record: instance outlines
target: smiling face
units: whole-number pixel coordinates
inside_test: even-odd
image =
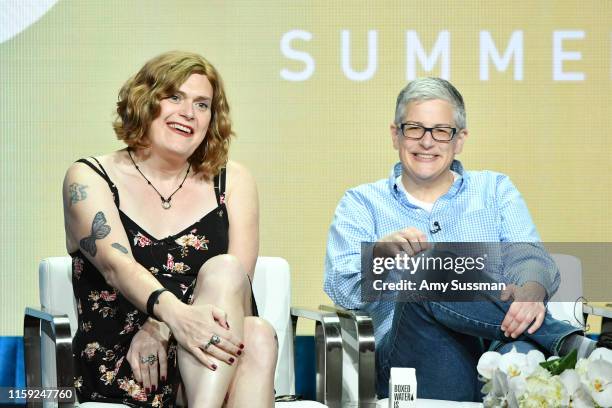
[[[206,75],[192,74],[173,94],[160,100],[159,104],[160,108],[159,115],[152,121],[147,134],[153,150],[166,155],[179,156],[185,160],[189,157],[204,140],[211,120],[212,113],[210,108],[213,96],[213,89]]]
[[[434,187],[446,179],[455,156],[461,152],[465,138],[468,134],[467,129],[459,129],[451,142],[439,142],[434,140],[429,131],[419,140],[408,139],[402,135],[399,124],[392,124],[390,128],[394,147],[399,152],[399,156],[403,169],[403,176],[409,184]],[[458,127],[454,119],[453,107],[448,101],[440,99],[413,101],[406,106],[405,113],[402,123],[410,123],[430,128],[441,126],[452,127]]]

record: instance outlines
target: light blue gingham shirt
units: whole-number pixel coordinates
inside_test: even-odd
[[[447,193],[440,197],[429,212],[409,202],[401,184],[395,181],[402,171],[401,162],[395,165],[388,179],[384,179],[348,190],[338,204],[329,232],[325,265],[324,289],[335,304],[351,309],[360,309],[369,312],[373,320],[377,343],[391,327],[394,311],[394,303],[385,301],[366,303],[361,300],[361,242],[373,242],[395,231],[412,226],[427,234],[428,242],[533,242],[538,249],[540,238],[522,196],[506,175],[490,171],[464,171],[460,162],[455,160],[450,168],[459,175]],[[503,269],[499,281],[521,285],[528,281],[538,282],[546,289],[549,297],[555,292],[559,284],[559,273],[551,258],[544,253],[539,260],[545,266],[541,268],[528,267]],[[430,233],[436,220],[442,229],[435,234]],[[515,257],[511,262],[516,265],[522,260]]]

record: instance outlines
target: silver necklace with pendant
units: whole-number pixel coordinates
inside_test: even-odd
[[[190,171],[191,164],[189,163],[186,173],[183,179],[175,191],[167,198],[164,197],[151,182],[142,172],[139,167],[135,162],[132,156],[130,148],[128,149],[128,153],[131,160],[136,169],[140,174],[154,190],[158,195],[160,197],[161,203],[162,208],[166,210],[171,208],[171,200],[174,195],[181,189]]]

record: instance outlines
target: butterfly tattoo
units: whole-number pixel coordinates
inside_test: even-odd
[[[91,230],[91,235],[85,238],[81,239],[80,243],[80,247],[94,258],[98,250],[97,249],[95,241],[101,239],[105,238],[111,231],[111,227],[106,224],[106,219],[104,214],[100,210],[94,217]]]

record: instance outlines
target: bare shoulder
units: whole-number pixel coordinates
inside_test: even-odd
[[[85,196],[94,189],[106,193],[110,193],[107,182],[89,166],[82,162],[73,162],[67,170],[64,178],[63,187],[66,197],[74,201],[74,197]],[[117,152],[105,155],[98,156],[94,157],[107,168],[106,164],[112,162]],[[94,167],[99,168],[96,161],[90,157],[85,159],[90,162]]]
[[[67,170],[65,176],[64,180],[64,184],[69,183],[76,183],[91,182],[92,180],[101,179],[94,171],[91,167],[82,162],[73,162]],[[85,160],[89,160],[95,167],[95,163],[90,158]]]
[[[229,194],[233,189],[239,189],[246,188],[251,189],[256,188],[256,184],[255,179],[247,167],[237,162],[233,161],[228,161],[226,168],[227,170],[227,190]]]
[[[118,163],[122,162],[123,151],[119,150],[108,154],[88,157],[84,158],[86,160],[91,163],[94,167],[99,168],[98,162],[101,163],[105,170],[114,169]],[[77,176],[88,177],[92,175],[96,176],[94,170],[86,164],[81,162],[75,162],[67,169],[66,176],[72,177]]]

